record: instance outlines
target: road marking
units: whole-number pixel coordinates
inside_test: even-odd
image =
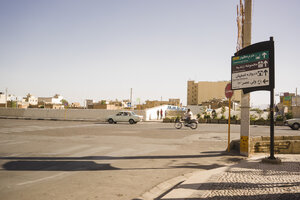
[[[64,172],[54,175],[46,177],[39,179],[37,179],[32,181],[28,181],[21,183],[16,184],[19,186],[23,185],[30,184],[46,180],[55,178],[62,175],[67,173],[68,172]]]
[[[52,127],[48,126],[28,126],[20,127],[4,128],[0,128],[0,133],[10,133],[27,132],[33,131],[50,130],[56,129],[73,128],[91,127],[93,126],[100,126],[103,124],[79,124],[79,125],[61,126]]]
[[[14,141],[16,142],[12,141],[7,143],[2,143],[2,145],[13,145],[26,143],[30,142],[28,141]]]

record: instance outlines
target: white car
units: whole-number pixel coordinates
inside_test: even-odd
[[[130,124],[134,124],[141,121],[143,118],[143,116],[136,115],[134,112],[130,111],[122,111],[118,113],[110,116],[107,119],[107,121],[111,124],[119,122],[129,122]]]
[[[289,126],[290,128],[294,130],[298,130],[300,127],[300,118],[292,118],[294,119],[290,119],[285,121],[285,125]]]

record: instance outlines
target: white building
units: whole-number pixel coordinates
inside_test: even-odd
[[[26,94],[28,95],[24,98],[22,98],[26,101],[24,102],[28,102],[30,106],[31,105],[37,105],[38,103],[38,98],[34,96],[29,93],[30,94]]]
[[[4,93],[0,92],[0,104],[6,104],[6,95]]]
[[[60,95],[56,94],[56,95],[53,96],[55,97],[38,97],[38,102],[42,102],[46,104],[57,104],[55,105],[60,104],[62,104],[62,99],[64,98]]]

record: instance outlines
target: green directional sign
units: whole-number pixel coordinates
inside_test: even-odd
[[[247,64],[248,63],[257,62],[262,60],[266,60],[269,59],[269,51],[261,51],[263,52],[258,52],[250,54],[248,54],[240,56],[236,56],[232,58],[232,63],[233,67],[235,65]]]
[[[232,89],[240,89],[258,87],[265,87],[270,85],[270,72],[269,65],[270,67],[269,58],[269,51],[258,51],[260,52],[256,52],[249,54],[241,55],[232,57]]]

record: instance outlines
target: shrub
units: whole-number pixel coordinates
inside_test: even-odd
[[[256,120],[256,116],[254,115],[250,115],[250,121],[255,121]]]
[[[229,118],[232,120],[237,120],[237,116],[235,115],[234,115]]]
[[[276,121],[283,121],[283,116],[279,115],[276,117]]]
[[[209,114],[205,114],[204,117],[204,119],[211,119],[210,115]]]
[[[292,119],[293,118],[293,114],[290,112],[289,112],[285,114],[285,118],[288,119]]]

